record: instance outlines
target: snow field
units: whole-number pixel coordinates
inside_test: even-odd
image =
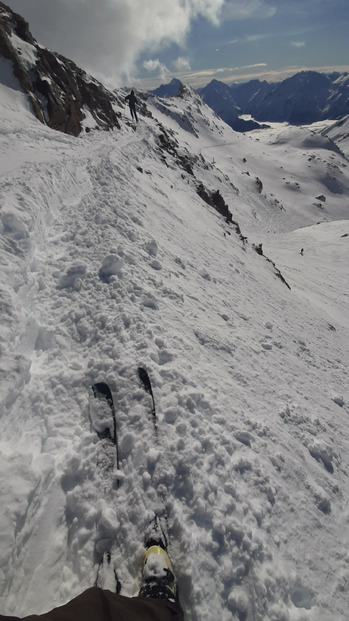
[[[149,101],[154,118],[109,134],[90,134],[75,140],[48,130],[23,114],[23,130],[13,131],[18,110],[2,119],[1,132],[7,134],[9,156],[1,169],[2,275],[1,363],[5,381],[1,386],[1,495],[7,508],[1,518],[1,606],[5,614],[39,613],[63,603],[94,583],[100,556],[112,547],[111,567],[106,568],[106,584],[112,588],[114,567],[125,595],[135,595],[139,589],[144,534],[155,512],[167,511],[169,518],[170,553],[187,619],[299,621],[344,620],[347,608],[348,416],[346,254],[347,213],[345,209],[348,174],[343,166],[343,194],[331,193],[325,204],[327,222],[315,226],[316,212],[309,206],[321,184],[316,167],[291,200],[274,163],[293,168],[297,180],[299,159],[287,129],[285,154],[255,137],[238,136],[191,98],[168,105],[166,113]],[[97,381],[107,381],[113,391],[120,447],[120,472],[108,470],[89,417],[89,387]],[[196,194],[196,180],[212,190],[220,190],[248,241],[244,244],[234,229]],[[137,377],[137,366],[144,366],[151,375],[159,419],[159,445],[155,438],[149,414],[151,404]],[[178,145],[177,154],[160,148],[161,122]],[[290,291],[276,275],[272,266],[252,248],[260,243],[291,286]],[[178,153],[190,155],[195,177],[179,166]],[[271,193],[285,206],[285,210],[272,206]],[[256,177],[261,178],[266,196],[256,188]],[[25,154],[20,167],[15,164],[18,152]],[[252,170],[245,176],[244,156]],[[272,129],[268,141],[276,143]]]

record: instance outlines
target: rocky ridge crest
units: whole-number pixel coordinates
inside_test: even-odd
[[[120,127],[119,122],[120,113],[115,109],[120,103],[118,95],[106,88],[99,82],[80,69],[70,60],[41,46],[35,39],[30,32],[28,23],[19,15],[15,13],[4,3],[0,2],[0,57],[11,63],[13,74],[18,82],[18,88],[24,91],[30,102],[35,116],[42,122],[59,131],[76,136],[83,130],[83,121],[88,114],[92,115],[96,129],[107,130]]]

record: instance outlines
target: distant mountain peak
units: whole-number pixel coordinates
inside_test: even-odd
[[[173,78],[170,83],[166,84],[162,84],[156,89],[151,92],[159,97],[165,98],[168,97],[174,97],[179,96],[183,88],[183,84],[178,78]]]
[[[349,80],[347,75],[334,72],[330,74],[324,74],[311,70],[307,70],[298,73],[278,83],[270,83],[256,79],[244,83],[228,85],[214,79],[206,86],[197,90],[201,97],[225,122],[238,131],[247,131],[249,127],[238,119],[239,115],[250,115],[259,122],[288,122],[295,125],[307,124],[326,119],[336,119],[349,114]],[[251,130],[256,127],[251,125]]]

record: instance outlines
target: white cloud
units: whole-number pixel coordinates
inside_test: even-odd
[[[184,45],[192,20],[200,15],[218,26],[223,0],[97,0],[29,0],[7,0],[7,4],[29,21],[31,33],[44,45],[69,57],[77,64],[97,77],[119,84],[134,77],[136,62],[142,52],[153,54],[167,44],[174,43]]]
[[[268,18],[273,16],[276,12],[276,7],[269,4],[264,0],[226,0],[224,6],[222,13],[222,18],[225,20],[234,20],[254,18]]]
[[[293,41],[292,40],[291,45],[298,48],[301,48],[305,46],[305,41]]]
[[[166,66],[166,65],[162,63],[159,59],[150,59],[148,60],[143,62],[143,66],[149,73],[153,73],[154,74],[158,77],[165,80],[169,78],[170,72]]]
[[[270,37],[270,35],[268,34],[255,34],[253,35],[246,35],[245,40],[248,42],[253,42],[265,39]]]
[[[273,37],[275,35],[271,34],[259,34],[249,35],[247,34],[240,37],[237,37],[231,40],[221,42],[221,46],[227,46],[234,45],[240,43],[252,43],[269,38]]]
[[[221,45],[231,45],[236,44],[242,41],[242,39],[241,37],[237,37],[233,39],[225,42],[221,43]]]
[[[178,57],[172,64],[174,70],[177,71],[188,71],[192,68],[191,67],[189,59],[182,57]]]

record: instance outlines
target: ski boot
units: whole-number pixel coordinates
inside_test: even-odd
[[[143,563],[143,579],[141,588],[139,594],[140,597],[144,597],[158,599],[165,599],[175,603],[177,602],[176,594],[176,582],[171,563],[166,551],[158,545],[153,545],[146,550]]]

